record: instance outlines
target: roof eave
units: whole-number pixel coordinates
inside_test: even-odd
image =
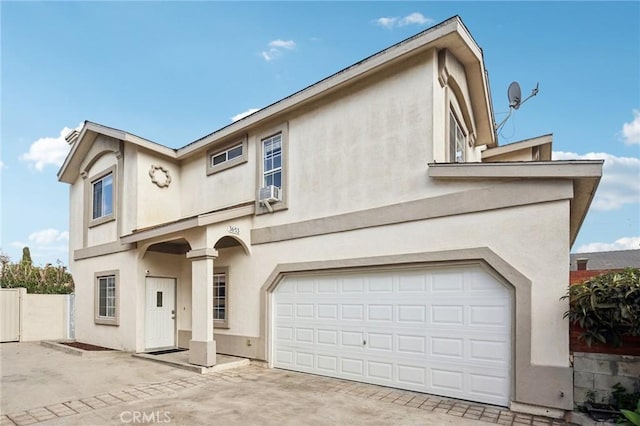
[[[458,59],[466,66],[476,66],[476,70],[470,74],[471,84],[476,92],[478,88],[482,94],[481,99],[473,99],[473,106],[478,118],[479,134],[483,135],[483,142],[491,146],[495,144],[490,99],[484,66],[482,52],[458,16],[454,16],[438,25],[373,55],[289,96],[278,101],[250,115],[189,144],[177,150],[177,159],[186,158],[204,149],[215,142],[239,133],[243,133],[262,122],[281,116],[294,109],[332,93],[369,75],[374,72],[432,48],[448,48],[457,54]]]
[[[602,167],[605,160],[570,160],[568,161],[519,162],[485,163],[447,163],[443,164],[431,163],[428,169],[428,176],[435,179],[452,180],[468,180],[485,179],[502,180],[525,179],[550,179],[571,180],[573,184],[573,197],[570,201],[570,247],[574,244],[594,197],[602,175]]]
[[[80,163],[83,159],[96,137],[101,134],[119,140],[137,145],[167,158],[176,159],[176,150],[167,147],[124,131],[88,121],[85,121],[76,140],[73,144],[69,152],[57,174],[58,180],[69,184],[73,183],[79,174]]]

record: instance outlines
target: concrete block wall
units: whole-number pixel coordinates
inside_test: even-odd
[[[595,402],[602,403],[608,403],[611,396],[612,387],[619,382],[627,391],[632,392],[640,390],[640,356],[618,355],[596,353],[574,352],[574,403],[579,406],[584,404],[592,393]]]

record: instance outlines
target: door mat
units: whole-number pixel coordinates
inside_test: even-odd
[[[146,354],[155,355],[159,355],[172,353],[185,351],[188,349],[176,348],[175,348],[173,349],[160,350],[158,351],[146,352]]]

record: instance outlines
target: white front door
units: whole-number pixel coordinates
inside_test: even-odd
[[[176,330],[175,323],[175,286],[176,288],[175,279],[171,278],[166,278],[146,277],[146,285],[145,346],[146,349],[174,347]]]
[[[360,381],[381,385],[505,406],[509,404],[511,392],[511,322],[512,299],[509,289],[481,267],[471,265],[435,269],[429,268],[297,276],[285,277],[274,293],[273,367]]]

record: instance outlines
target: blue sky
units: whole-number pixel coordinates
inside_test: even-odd
[[[265,106],[453,15],[460,15],[484,53],[498,123],[508,111],[506,91],[510,81],[519,80],[525,97],[539,81],[541,92],[514,114],[501,131],[500,144],[553,132],[555,159],[604,158],[604,178],[572,251],[595,251],[640,248],[640,2],[113,2],[4,2],[0,3],[1,23],[1,221],[0,248],[14,260],[19,260],[22,246],[29,245],[36,263],[68,261],[68,187],[55,178],[68,148],[60,135],[88,120],[115,127],[174,148],[184,145],[232,122],[235,115]]]

